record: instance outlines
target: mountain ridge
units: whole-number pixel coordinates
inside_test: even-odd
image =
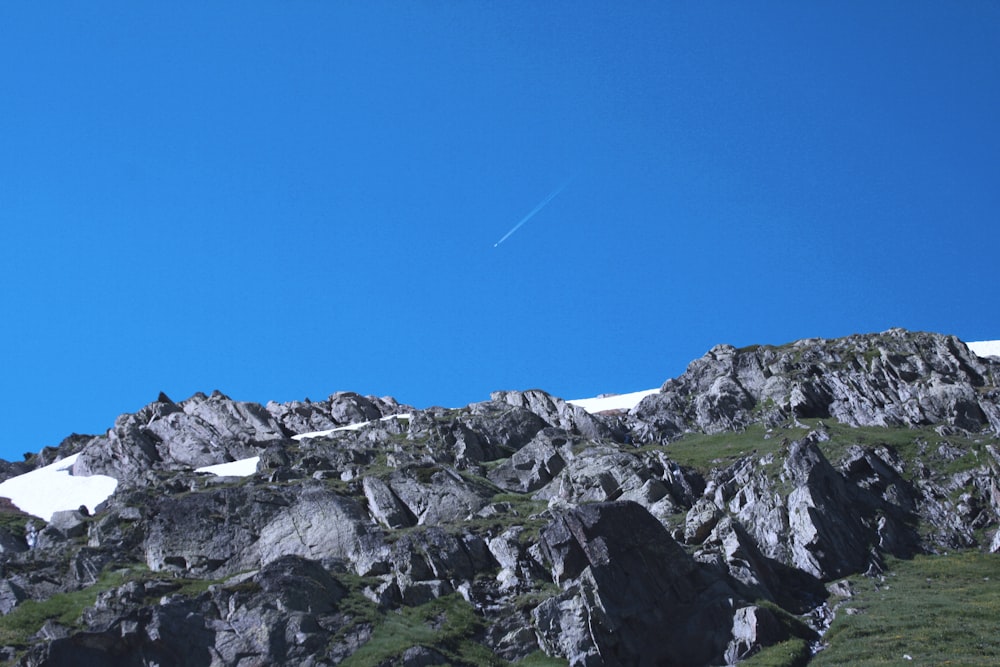
[[[631,410],[619,396],[568,402],[539,390],[494,392],[489,400],[454,409],[416,409],[393,400],[340,392],[322,401],[257,404],[234,401],[218,392],[175,402],[165,395],[135,413],[120,416],[105,435],[73,436],[22,465],[39,467],[72,455],[74,476],[105,475],[120,481],[108,499],[85,511],[59,510],[27,540],[25,515],[8,510],[0,527],[0,643],[9,662],[23,665],[100,664],[406,664],[701,664],[735,663],[779,646],[808,661],[834,617],[842,577],[883,577],[892,560],[955,550],[1000,551],[1000,358],[979,357],[955,337],[893,329],[882,333],[742,348],[718,345],[654,393],[635,391]],[[8,630],[28,610],[78,593],[87,599],[78,615],[52,616],[26,634]],[[254,458],[258,461],[248,476],[216,476],[197,469]],[[410,619],[416,636],[393,644],[384,635],[398,613]]]

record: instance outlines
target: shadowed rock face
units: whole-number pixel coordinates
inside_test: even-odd
[[[791,626],[775,607],[821,620],[830,582],[886,567],[886,558],[963,548],[1000,551],[1000,447],[997,437],[997,362],[975,358],[953,337],[892,332],[745,349],[718,346],[626,416],[591,415],[543,391],[503,392],[461,409],[413,409],[390,400],[340,392],[323,401],[260,405],[200,394],[176,404],[164,395],[135,414],[121,416],[105,436],[75,436],[10,470],[22,470],[80,452],[75,473],[102,472],[121,480],[115,494],[90,517],[71,509],[37,524],[31,549],[21,527],[28,517],[1,506],[7,520],[0,529],[0,616],[13,613],[25,602],[83,589],[92,598],[70,626],[51,621],[18,639],[26,648],[18,665],[335,665],[362,649],[375,664],[480,664],[485,654],[513,662],[539,651],[580,666],[732,664],[790,636]],[[257,473],[242,479],[195,474],[192,468],[258,455]],[[719,451],[690,466],[679,463],[692,441]],[[295,440],[290,436],[361,422],[367,426]],[[716,434],[674,443],[686,431]],[[796,637],[816,639],[799,625]],[[393,642],[378,634],[392,627]],[[754,441],[736,452],[732,443]]]
[[[646,665],[670,664],[683,665],[709,664],[720,661],[729,642],[734,613],[743,604],[721,574],[699,565],[672,539],[662,525],[637,503],[622,502],[585,505],[559,515],[542,533],[540,547],[551,567],[553,579],[563,585],[565,592],[537,607],[533,616],[543,644],[551,652],[565,655],[573,664]]]
[[[360,557],[358,550],[370,531],[370,520],[355,500],[341,496],[321,483],[310,482],[295,486],[273,488],[248,486],[220,489],[211,493],[196,493],[154,499],[148,504],[144,550],[146,563],[152,571],[172,571],[214,576],[227,575],[257,568],[285,555],[297,555],[314,559],[331,558],[353,561]]]

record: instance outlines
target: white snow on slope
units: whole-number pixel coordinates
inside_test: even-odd
[[[374,422],[372,421],[360,422],[327,430],[305,433],[292,436],[293,440],[300,440],[304,438],[308,438],[325,437],[335,432],[359,430],[364,427]],[[408,413],[403,414],[396,414],[383,417],[377,421],[385,421],[395,419],[404,419],[409,420],[412,415]]]
[[[20,510],[49,521],[55,511],[77,509],[83,504],[93,513],[98,505],[109,497],[118,485],[118,480],[105,475],[79,476],[70,475],[70,470],[80,454],[74,454],[49,465],[9,479],[0,484],[0,497],[9,498]]]
[[[968,342],[967,345],[977,356],[982,357],[995,356],[1000,357],[1000,340],[994,340],[992,341],[988,341]]]
[[[249,458],[225,463],[206,466],[195,469],[195,472],[210,473],[219,476],[237,476],[244,477],[256,473],[258,464],[260,457],[257,456]]]
[[[246,459],[197,468],[195,472],[204,472],[222,476],[238,476],[245,477],[256,473],[259,456]],[[371,421],[366,421],[322,431],[304,433],[293,436],[294,441],[306,438],[323,437],[339,431],[349,431],[358,430],[371,423]],[[408,413],[387,416],[380,419],[382,421],[393,419],[408,419],[412,416]]]
[[[638,404],[645,397],[652,394],[659,393],[660,388],[652,389],[629,393],[603,396],[594,398],[580,399],[574,399],[566,402],[579,406],[591,414],[611,410],[630,410]]]

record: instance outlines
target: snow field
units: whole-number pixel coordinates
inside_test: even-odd
[[[119,481],[106,475],[72,476],[71,469],[80,454],[74,454],[49,465],[9,479],[0,484],[0,497],[9,498],[15,506],[25,512],[49,521],[54,512],[64,510],[77,509],[83,504],[92,514],[96,507],[113,493]]]

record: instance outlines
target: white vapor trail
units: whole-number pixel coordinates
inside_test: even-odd
[[[537,205],[519,222],[498,241],[493,246],[497,247],[502,243],[535,215],[567,187],[572,179],[565,182],[548,195],[548,196]]]

